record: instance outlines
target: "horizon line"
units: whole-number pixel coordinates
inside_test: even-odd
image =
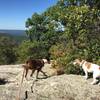
[[[27,30],[25,29],[12,29],[14,28],[10,29],[5,28],[1,29],[0,27],[0,30]]]

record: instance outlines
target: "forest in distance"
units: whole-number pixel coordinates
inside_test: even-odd
[[[27,37],[25,33],[25,30],[12,30],[0,29],[0,37],[5,36],[5,37],[9,37],[13,39],[17,42],[20,43],[22,41],[27,39]]]
[[[16,30],[11,32],[11,30],[8,31],[0,30],[0,63],[1,65],[6,64],[12,64],[21,63],[25,62],[25,60],[31,57],[33,59],[39,59],[48,57],[53,60],[57,60],[57,65],[54,66],[65,68],[64,69],[65,73],[77,74],[81,73],[81,70],[77,67],[72,67],[74,66],[69,63],[72,61],[77,58],[84,59],[88,61],[100,64],[100,1],[98,0],[59,0],[56,5],[50,7],[42,13],[41,14],[35,13],[33,13],[31,17],[30,15],[27,19],[25,23],[26,30],[20,30]]]

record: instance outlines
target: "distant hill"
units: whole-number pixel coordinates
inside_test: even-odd
[[[3,30],[5,29],[0,29],[0,33],[6,33],[12,35],[25,36],[26,36],[25,31],[26,30],[5,30],[7,29]]]
[[[27,39],[27,37],[25,33],[25,30],[6,30],[0,29],[0,36],[5,36],[10,37],[14,39],[18,42],[20,42]]]

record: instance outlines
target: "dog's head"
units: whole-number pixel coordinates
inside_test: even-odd
[[[73,62],[74,65],[80,65],[81,61],[80,59],[75,59]]]
[[[41,59],[45,62],[44,63],[50,64],[50,60],[48,59]]]
[[[75,65],[77,65],[82,66],[82,65],[85,61],[86,60],[76,59],[75,59],[73,63]]]

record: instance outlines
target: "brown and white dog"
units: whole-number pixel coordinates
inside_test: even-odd
[[[42,68],[44,66],[45,63],[47,63],[50,64],[50,60],[49,59],[28,59],[25,63],[24,65],[22,65],[24,68],[23,76],[25,72],[25,78],[27,77],[27,74],[28,74],[28,70],[32,70],[32,72],[30,76],[32,76],[35,71],[37,70],[37,75],[36,75],[36,78],[38,78],[38,74],[39,74],[39,72],[42,72],[44,75],[47,76],[45,73],[45,72],[42,71]],[[25,71],[26,71],[26,72]],[[24,77],[24,76],[23,77]]]
[[[82,66],[83,69],[85,73],[85,76],[84,76],[87,80],[88,76],[88,72],[93,72],[93,82],[90,84],[96,84],[98,82],[98,78],[100,78],[100,66],[96,64],[91,63],[84,60],[82,60],[76,59],[73,63],[74,65],[78,64],[76,65]],[[100,83],[99,84],[100,86]]]

